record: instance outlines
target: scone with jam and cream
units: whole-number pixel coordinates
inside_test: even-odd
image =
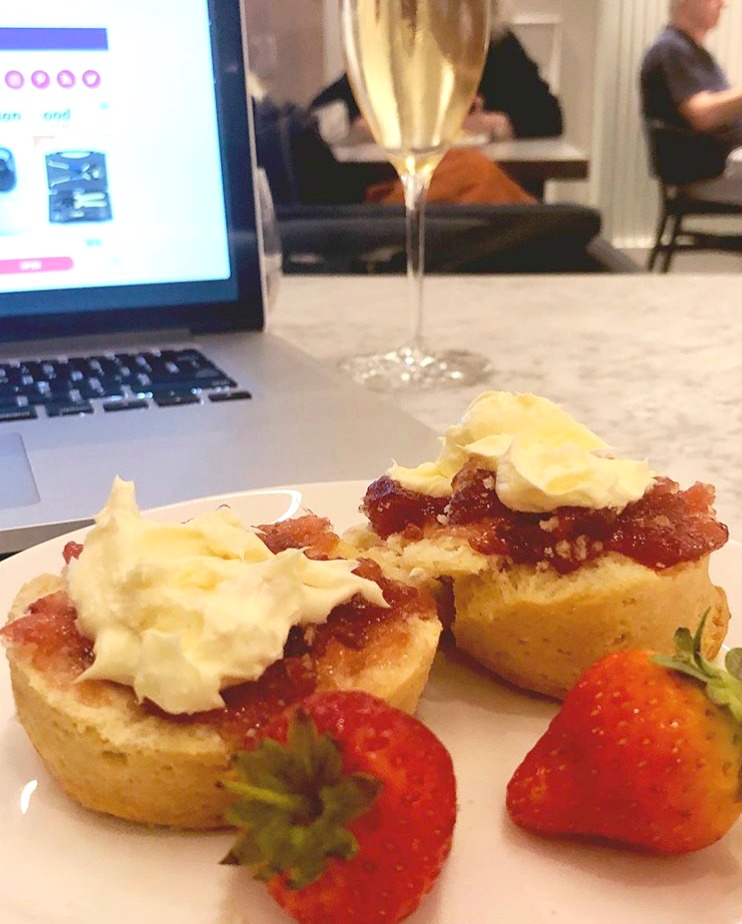
[[[452,590],[452,627],[457,645],[503,678],[524,688],[561,698],[587,666],[610,649],[644,647],[670,652],[676,627],[695,627],[708,610],[703,650],[709,658],[717,652],[726,633],[729,613],[724,592],[712,584],[708,571],[710,553],[727,542],[728,529],[715,518],[713,488],[700,482],[685,490],[667,478],[653,474],[646,462],[616,458],[601,439],[549,400],[529,394],[486,392],[473,401],[459,424],[448,428],[438,460],[411,469],[395,465],[368,488],[362,507],[369,524],[352,530],[345,536],[363,553],[421,584],[437,584],[443,599]]]
[[[82,545],[67,543],[62,575],[41,575],[22,588],[0,637],[5,641],[18,717],[48,769],[70,796],[84,806],[133,821],[190,828],[221,827],[228,796],[220,784],[230,765],[231,756],[248,736],[284,707],[317,690],[360,689],[374,694],[401,708],[413,712],[427,678],[441,629],[431,595],[386,578],[376,562],[352,559],[327,520],[311,515],[253,529],[243,526],[231,510],[224,507],[182,523],[155,522],[139,515],[132,483],[116,480],[108,502]]]

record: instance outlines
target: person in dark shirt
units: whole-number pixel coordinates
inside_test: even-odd
[[[473,133],[482,130],[498,139],[560,136],[563,131],[563,117],[560,102],[540,74],[537,64],[530,58],[513,31],[507,28],[500,31],[490,42],[478,91],[478,103],[464,126]]]
[[[742,153],[742,87],[731,87],[728,78],[714,57],[702,44],[707,36],[717,25],[727,0],[670,0],[670,21],[643,57],[640,79],[643,118],[649,122],[655,121],[681,130],[673,136],[674,160],[682,167],[679,182],[696,194],[723,201],[742,201]]]
[[[516,138],[553,137],[561,135],[563,130],[563,117],[560,103],[514,33],[497,19],[496,4],[492,3],[496,21],[488,50],[475,105],[464,126],[471,133],[483,133],[497,140]],[[313,110],[340,100],[346,105],[350,125],[360,122],[360,112],[347,76],[343,75],[317,95],[310,105]]]

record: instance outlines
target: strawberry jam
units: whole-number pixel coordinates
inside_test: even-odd
[[[32,603],[23,616],[9,623],[0,630],[0,638],[12,647],[25,648],[33,666],[40,670],[53,671],[70,678],[77,676],[92,664],[93,656],[92,642],[81,635],[76,628],[76,611],[65,591],[58,591]]]
[[[476,467],[471,461],[454,477],[452,494],[441,511],[426,497],[404,489],[385,475],[368,487],[362,508],[375,532],[384,539],[395,532],[412,541],[423,534],[432,537],[445,534],[464,537],[474,549],[484,554],[501,556],[517,564],[535,565],[546,564],[561,574],[574,571],[582,564],[610,552],[619,553],[657,571],[685,562],[695,561],[723,545],[728,540],[728,529],[716,519],[713,508],[714,491],[711,486],[698,483],[683,492],[671,479],[658,477],[640,500],[626,506],[623,511],[564,506],[550,513],[524,513],[511,510],[501,503],[495,491],[496,473]],[[415,511],[410,515],[412,500],[416,496],[420,499]]]
[[[174,715],[166,712],[146,699],[141,707],[154,715],[180,725],[204,724],[212,725],[223,737],[240,742],[251,729],[258,729],[286,706],[314,692],[317,681],[316,670],[313,658],[285,657],[269,666],[258,681],[239,684],[222,691],[225,708],[186,714]]]
[[[68,541],[63,550],[63,558],[68,565],[73,558],[78,559],[84,547],[82,544],[72,541]]]
[[[393,533],[416,527],[420,529],[444,515],[448,502],[448,498],[435,498],[406,489],[386,475],[380,478],[369,486],[361,509],[367,516],[374,530],[380,537],[386,538]]]
[[[308,557],[316,559],[326,559],[334,556],[339,537],[333,531],[328,519],[309,514],[304,516],[258,527],[262,540],[275,555],[289,548],[304,549]]]

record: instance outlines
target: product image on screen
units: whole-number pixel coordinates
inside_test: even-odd
[[[16,187],[17,180],[15,164],[12,153],[9,149],[0,147],[0,193],[6,193],[11,191]]]
[[[110,200],[107,185],[106,161],[104,153],[95,151],[61,151],[46,156],[46,166],[49,195],[49,221],[57,223],[84,221],[107,221],[112,217]]]

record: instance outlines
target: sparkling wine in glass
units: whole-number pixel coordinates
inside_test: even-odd
[[[427,192],[434,169],[458,136],[477,92],[489,39],[489,0],[340,0],[342,39],[350,82],[360,109],[374,137],[400,176],[404,191],[406,219],[407,273],[410,301],[410,329],[408,341],[390,352],[351,357],[340,365],[357,380],[376,388],[429,387],[441,384],[472,384],[482,381],[490,371],[488,359],[478,354],[462,351],[429,349],[423,337],[424,213]]]

